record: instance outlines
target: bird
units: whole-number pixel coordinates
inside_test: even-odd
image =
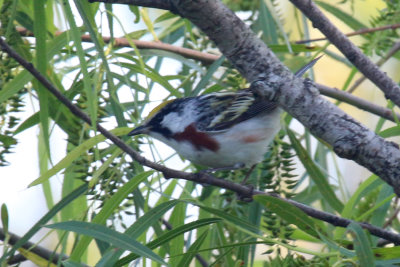
[[[275,102],[260,98],[251,87],[232,92],[217,92],[191,97],[178,98],[163,102],[151,111],[143,124],[132,130],[128,135],[133,136],[141,134],[146,134],[172,147],[177,153],[195,164],[214,169],[236,169],[253,166],[263,160],[264,154],[268,151],[270,143],[281,128],[280,116],[282,111]],[[319,58],[316,58],[296,72],[295,76],[302,76],[308,69],[312,67]]]

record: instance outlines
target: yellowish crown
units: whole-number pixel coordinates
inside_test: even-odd
[[[171,100],[167,100],[158,105],[150,112],[146,118],[146,121],[150,120],[152,118],[164,107],[168,104],[174,101],[176,99],[169,99]]]

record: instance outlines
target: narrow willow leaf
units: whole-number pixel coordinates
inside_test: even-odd
[[[56,267],[57,265],[50,262],[46,259],[36,254],[29,250],[23,248],[19,248],[18,250],[20,254],[33,263],[37,266],[42,267]]]
[[[325,10],[335,16],[341,21],[354,30],[366,29],[368,26],[362,23],[353,16],[346,13],[341,10],[335,6],[331,4],[327,3],[329,2],[316,1],[317,4]]]
[[[133,252],[143,257],[151,259],[161,264],[168,265],[164,260],[147,247],[141,244],[134,239],[125,234],[120,233],[105,226],[93,223],[84,222],[76,221],[68,221],[45,226],[48,228],[64,230],[71,231],[98,239],[111,244],[116,247]]]
[[[261,195],[257,195],[252,198],[263,205],[269,210],[275,213],[287,222],[295,225],[300,229],[314,237],[319,239],[319,235],[317,230],[318,226],[308,215],[298,208],[284,201],[277,198],[271,196]]]
[[[1,219],[3,230],[4,235],[6,235],[8,234],[9,224],[9,215],[7,207],[7,205],[3,203],[1,206]]]
[[[31,183],[28,187],[31,187],[43,183],[63,169],[69,166],[72,162],[78,158],[89,149],[93,147],[106,139],[103,135],[99,134],[87,140],[67,154],[67,155],[52,168],[43,174],[38,178]],[[118,135],[128,133],[131,129],[127,127],[116,129],[112,130],[111,133]]]
[[[80,29],[77,26],[75,20],[69,1],[65,1],[63,6],[66,13],[66,17],[71,28],[71,36],[74,41],[74,46],[79,59],[79,62],[81,66],[81,70],[83,77],[84,90],[87,97],[86,102],[92,123],[92,125],[95,125],[97,120],[97,109],[98,99],[96,90],[93,89],[94,85],[92,84],[92,80],[88,72],[88,68],[87,61],[85,57],[85,53],[82,45]]]
[[[189,248],[187,252],[182,258],[178,265],[176,266],[189,266],[191,262],[200,248],[204,241],[207,236],[208,232],[205,232],[199,236],[196,240]],[[171,255],[172,258],[175,255]]]
[[[33,235],[37,233],[42,227],[45,224],[54,217],[57,213],[74,200],[80,196],[87,191],[87,185],[85,184],[76,189],[68,195],[60,200],[57,204],[52,207],[38,222],[32,226],[30,230],[19,240],[17,242],[7,254],[6,252],[0,260],[0,262],[4,262],[7,257],[14,254],[16,250],[20,248],[24,244],[31,239]]]
[[[384,183],[384,182],[375,175],[371,175],[368,179],[361,183],[361,184],[351,197],[347,202],[345,205],[341,214],[342,217],[351,219],[355,208],[357,203],[358,203],[361,198],[373,190],[374,190],[379,186]],[[334,234],[334,238],[337,239],[341,238],[344,234],[346,230],[344,229],[346,228],[336,228]]]
[[[177,200],[170,200],[172,201],[165,202],[148,211],[127,229],[124,233],[125,234],[134,239],[136,239],[142,234],[146,233],[147,229],[157,223],[159,223],[160,218],[170,209],[180,202]],[[108,254],[108,260],[102,259],[101,264],[104,266],[113,266],[118,259],[122,255],[123,251],[115,251],[113,250],[111,254]]]
[[[377,248],[373,249],[374,257],[375,255],[376,259],[383,260],[395,259],[399,259],[400,251],[400,246],[394,246],[396,247],[391,247]]]
[[[379,133],[380,136],[384,138],[394,137],[395,136],[399,136],[400,134],[400,127],[398,126],[393,126],[395,127],[391,127],[384,130],[380,132]]]
[[[32,80],[33,76],[26,70],[23,70],[13,79],[9,82],[4,85],[0,91],[0,103],[4,102],[14,95],[25,86],[28,82]]]
[[[222,220],[218,218],[208,218],[206,219],[202,219],[186,224],[180,226],[168,231],[164,234],[158,238],[148,243],[147,245],[150,249],[154,249],[168,242],[178,236],[182,235],[187,232],[213,223],[219,222]],[[133,254],[129,254],[131,255],[126,256],[118,261],[115,265],[116,266],[122,266],[129,263],[137,258],[137,255]]]
[[[370,243],[367,236],[359,224],[352,222],[347,228],[348,230],[354,234],[354,247],[361,266],[366,266],[371,267],[375,266],[375,261],[372,249],[371,248]]]
[[[339,212],[341,212],[343,208],[343,205],[336,195],[332,188],[328,182],[325,176],[319,168],[313,161],[308,152],[304,149],[291,130],[287,129],[287,132],[293,147],[311,179],[314,181],[318,188],[324,198],[332,208]]]
[[[209,212],[209,213],[213,214],[218,217],[223,218],[226,222],[227,223],[239,228],[240,228],[246,232],[249,232],[258,234],[260,233],[260,229],[256,226],[238,217],[234,216],[219,209],[216,209],[197,204],[197,207],[198,206],[202,209]],[[196,205],[195,202],[191,204]]]
[[[101,35],[97,32],[97,28],[92,25],[95,25],[94,20],[94,16],[92,11],[89,6],[88,2],[78,0],[74,0],[74,2],[87,30],[88,31],[95,46],[96,50],[102,61],[106,74],[106,79],[108,87],[108,91],[110,95],[109,100],[119,127],[123,127],[127,125],[126,120],[123,115],[123,111],[119,105],[120,101],[118,96],[116,90],[112,77],[111,71],[105,54],[103,48],[104,44],[103,40],[99,36]]]
[[[154,172],[152,171],[148,171],[139,174],[131,179],[121,187],[118,190],[111,198],[107,200],[102,208],[98,214],[93,218],[92,222],[98,224],[104,224],[106,221],[124,199],[126,199],[128,195],[136,189],[139,185],[142,182]],[[78,243],[75,247],[70,257],[72,260],[79,261],[90,242],[92,238],[86,236],[81,238]]]
[[[225,56],[222,56],[212,64],[208,69],[206,73],[201,79],[191,93],[191,96],[197,96],[200,92],[201,90],[205,88],[205,87],[219,67],[221,66],[225,59]]]

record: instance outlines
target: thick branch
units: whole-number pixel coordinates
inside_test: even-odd
[[[367,56],[362,53],[360,49],[356,46],[338,29],[332,24],[315,4],[312,0],[289,0],[311,20],[314,27],[319,29],[329,40],[333,44],[345,55],[348,60],[354,64],[354,66],[369,79],[380,89],[384,92],[386,98],[392,100],[396,105],[400,107],[400,87],[375,65]]]
[[[161,172],[168,178],[179,178],[203,184],[208,184],[233,191],[242,196],[249,197],[255,194],[270,194],[260,191],[254,191],[253,189],[241,184],[237,184],[230,181],[214,177],[205,173],[190,173],[174,170],[148,160],[135,151],[116,136],[97,124],[97,129],[117,146],[126,153],[141,164]],[[40,82],[61,102],[70,109],[72,113],[86,122],[91,125],[91,121],[88,115],[75,106],[71,101],[59,92],[57,88],[51,83],[30,63],[25,60],[18,54],[0,37],[0,46],[2,50],[6,52],[9,56],[13,58],[25,68]],[[353,221],[326,212],[320,211],[295,201],[281,198],[283,200],[291,204],[296,206],[310,216],[327,222],[335,226],[346,227]],[[400,245],[400,235],[393,233],[365,223],[358,223],[372,234]],[[274,194],[270,195],[274,197],[279,197]]]

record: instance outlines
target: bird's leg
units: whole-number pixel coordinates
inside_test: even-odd
[[[243,163],[237,163],[232,166],[221,167],[217,168],[210,168],[203,170],[199,171],[201,172],[208,173],[212,173],[218,171],[223,171],[236,170],[241,169],[245,167],[245,164]]]
[[[250,184],[248,185],[246,185],[246,183],[248,180],[251,174],[254,170],[257,164],[255,164],[251,166],[246,175],[244,179],[242,180],[241,185],[244,185],[248,187],[249,188],[251,193],[247,195],[245,195],[237,194],[238,199],[242,201],[249,202],[250,202],[253,200],[252,197],[252,193],[254,189],[254,186]]]
[[[255,164],[251,166],[245,177],[242,181],[241,184],[244,185],[245,185],[251,174],[255,168],[257,164]]]
[[[208,174],[213,173],[219,171],[223,171],[236,170],[241,169],[245,167],[245,164],[243,163],[236,163],[235,165],[231,166],[215,168],[210,168],[202,170],[199,171],[199,174],[203,174],[210,175]],[[209,184],[205,183],[200,183],[204,186],[209,186]]]

